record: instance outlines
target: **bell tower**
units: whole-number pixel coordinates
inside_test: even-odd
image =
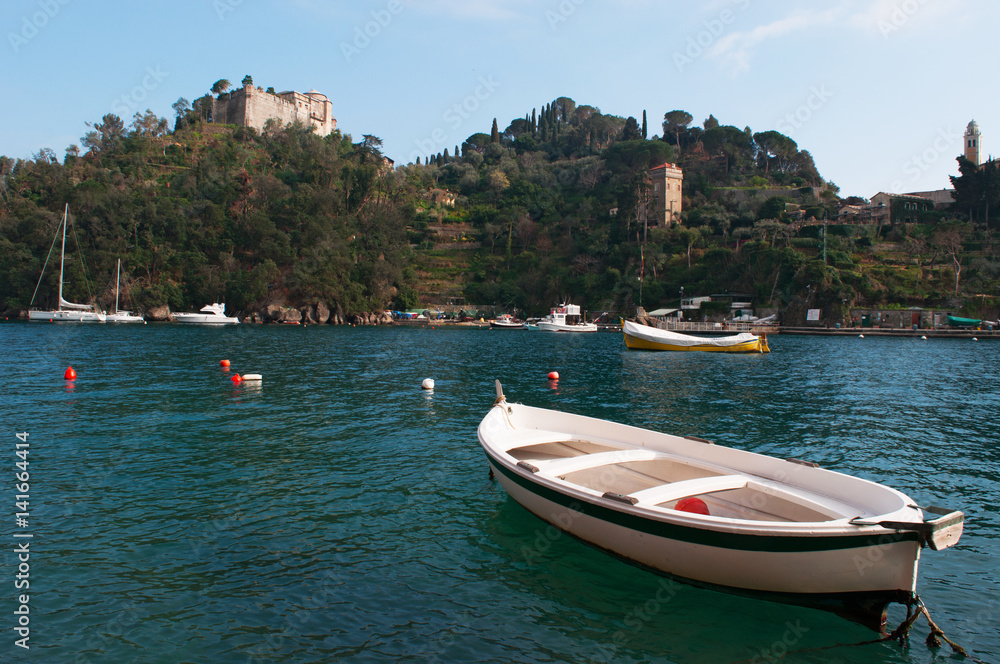
[[[965,158],[978,166],[981,164],[981,146],[980,141],[981,137],[979,127],[974,119],[968,125],[964,137],[964,154]]]

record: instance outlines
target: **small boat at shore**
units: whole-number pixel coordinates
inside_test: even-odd
[[[974,319],[959,317],[948,315],[947,320],[949,326],[966,328],[971,327],[982,327],[984,326],[990,328],[997,327],[998,325],[997,321],[991,321],[980,319]]]
[[[503,329],[524,330],[524,323],[515,319],[509,314],[501,314],[501,315],[490,321],[490,327],[494,329]]]
[[[963,531],[964,513],[932,507],[921,509],[908,496],[891,488],[794,459],[780,459],[713,444],[697,437],[672,435],[562,412],[509,403],[496,380],[497,398],[478,428],[478,437],[492,472],[510,496],[536,516],[594,546],[649,569],[701,585],[785,602],[822,606],[877,628],[889,603],[915,601],[919,556],[924,546],[937,550],[956,545]]]
[[[624,320],[623,329],[625,344],[629,349],[663,351],[693,351],[739,353],[770,353],[766,336],[759,337],[749,332],[719,337],[700,337],[652,327]]]
[[[189,324],[216,325],[238,324],[240,320],[236,317],[227,317],[225,314],[225,304],[214,303],[213,304],[202,307],[199,313],[176,313],[172,314],[174,322]]]
[[[549,315],[539,320],[536,328],[541,331],[568,332],[597,332],[598,328],[596,324],[583,322],[579,305],[561,304],[556,307],[551,308]]]

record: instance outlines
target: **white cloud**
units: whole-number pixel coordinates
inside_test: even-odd
[[[751,57],[759,45],[765,42],[792,32],[835,23],[841,7],[819,12],[797,12],[792,15],[746,31],[733,32],[720,38],[708,51],[708,56],[721,62],[735,73],[741,73],[749,70]]]

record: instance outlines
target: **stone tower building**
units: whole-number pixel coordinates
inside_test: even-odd
[[[972,120],[967,127],[964,138],[964,146],[965,144],[964,154],[965,158],[977,165],[982,164],[981,153],[980,131],[975,120]]]
[[[665,163],[651,169],[649,173],[649,192],[647,205],[648,217],[639,220],[666,227],[679,220],[682,209],[682,193],[683,173],[681,168],[671,163]]]
[[[233,91],[226,99],[214,99],[212,111],[212,122],[247,126],[262,131],[267,120],[274,118],[278,120],[284,125],[298,121],[305,125],[314,125],[316,134],[322,137],[336,131],[337,124],[332,112],[332,104],[326,96],[315,90],[304,93],[290,91],[272,94],[250,84]]]

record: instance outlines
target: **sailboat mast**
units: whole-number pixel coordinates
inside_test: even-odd
[[[68,204],[67,202],[64,212],[62,242],[60,268],[59,290],[59,294],[57,307],[57,311],[62,311],[63,293],[63,282],[64,266],[65,248],[66,228],[68,216]]]
[[[118,260],[118,264],[116,276],[116,296],[115,313],[118,314],[119,296],[119,292],[120,270],[120,257]]]

